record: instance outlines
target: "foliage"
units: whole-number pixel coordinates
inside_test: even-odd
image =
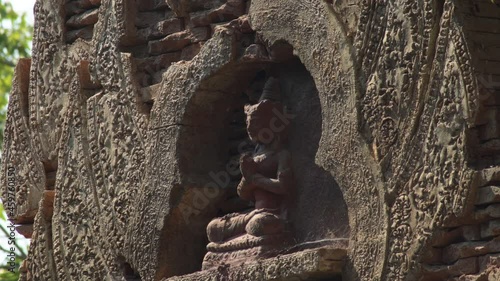
[[[15,281],[19,280],[20,273],[19,272],[19,266],[23,260],[22,258],[18,257],[16,257],[16,265],[15,274],[7,270],[9,269],[4,267],[6,266],[2,266],[0,270],[0,280],[5,281]]]
[[[2,256],[0,260],[0,280],[5,281],[14,281],[19,279],[19,268],[21,263],[27,256],[25,248],[17,243],[14,238],[13,244],[3,243],[0,246],[0,253],[2,253]],[[8,255],[11,254],[10,248],[15,248],[15,265],[12,269],[8,262]],[[8,237],[10,232],[3,224],[0,224],[0,235],[3,237],[1,238]],[[3,206],[4,205],[0,204],[0,219],[2,222],[6,222],[6,219]],[[16,233],[17,239],[20,234]],[[13,270],[15,272],[10,272]],[[8,270],[11,269],[11,271]]]
[[[32,34],[32,26],[27,22],[25,14],[19,14],[14,11],[11,4],[4,1],[6,0],[0,0],[0,149],[3,142],[3,133],[6,117],[6,108],[8,101],[8,94],[10,90],[14,68],[17,62],[20,57],[26,57],[30,56],[30,49]]]

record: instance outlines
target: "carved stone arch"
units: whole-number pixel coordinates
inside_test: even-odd
[[[190,219],[188,228],[186,219],[193,205],[193,200],[202,199],[197,191],[201,190],[206,180],[195,177],[223,166],[216,163],[223,158],[216,154],[219,139],[217,133],[223,129],[225,114],[218,115],[212,103],[218,100],[226,106],[231,103],[231,92],[238,83],[246,84],[257,71],[263,67],[265,56],[260,57],[260,52],[249,54],[242,50],[239,32],[230,28],[220,28],[192,61],[173,64],[163,76],[163,81],[150,115],[150,126],[147,137],[151,142],[147,149],[146,165],[149,171],[143,184],[137,206],[141,211],[134,216],[130,237],[136,237],[133,233],[150,233],[137,238],[150,246],[150,249],[134,249],[138,241],[127,241],[133,255],[129,258],[133,268],[139,272],[143,279],[159,278],[192,272],[200,269],[205,243],[196,242],[196,245],[187,245],[185,241],[193,241],[193,237],[200,239],[205,239],[204,227],[214,215],[210,207],[202,211],[210,214]],[[214,157],[210,159],[199,159],[206,164],[196,166],[199,156],[207,156]],[[186,174],[186,168],[192,168],[196,173]],[[154,220],[144,219],[144,215],[158,217]],[[176,255],[179,251],[184,252],[183,256]],[[199,263],[187,262],[191,260],[199,260]],[[194,155],[201,151],[201,155]],[[204,146],[199,146],[205,141]]]
[[[357,130],[356,115],[356,84],[354,63],[350,52],[339,47],[349,43],[340,28],[329,28],[325,27],[326,9],[321,3],[310,3],[305,12],[322,15],[322,20],[317,22],[310,21],[306,32],[305,25],[293,25],[296,19],[304,19],[294,11],[276,16],[276,20],[268,21],[268,15],[260,15],[257,7],[262,7],[262,3],[251,3],[252,25],[270,46],[283,39],[290,44],[314,80],[321,101],[322,131],[316,161],[326,174],[331,173],[342,189],[349,213],[350,239],[358,242],[351,246],[352,253],[363,252],[352,256],[351,266],[367,269],[365,278],[371,278],[377,274],[368,270],[379,270],[380,265],[366,265],[366,255],[384,253],[384,235],[385,217],[384,208],[381,204],[379,185],[373,178],[377,171],[370,161],[371,157]],[[181,134],[193,136],[194,128],[207,130],[206,134],[208,143],[214,143],[218,136],[203,126],[208,123],[210,108],[200,96],[217,100],[222,93],[207,95],[210,91],[199,91],[203,80],[227,67],[235,57],[233,43],[236,36],[225,30],[215,35],[192,62],[173,64],[164,75],[164,82],[153,107],[150,118],[150,138],[152,145],[148,148],[150,157],[147,162],[149,172],[137,207],[143,211],[134,218],[135,232],[150,232],[149,236],[140,237],[141,241],[130,241],[130,246],[150,244],[149,252],[142,249],[133,250],[132,265],[145,278],[170,276],[196,271],[196,265],[174,266],[182,263],[183,257],[170,254],[177,251],[175,242],[193,233],[173,234],[179,231],[178,222],[183,220],[183,212],[196,195],[191,188],[191,193],[186,191],[186,178],[181,160],[187,156],[177,154],[186,152],[179,147],[199,149],[196,136],[192,144],[182,138]],[[210,165],[220,157],[215,154],[210,154],[210,162],[200,167],[198,174],[205,174],[210,171]],[[339,57],[344,61],[343,66],[337,65],[335,70],[323,61],[334,61]],[[327,40],[323,41],[311,51],[304,42],[314,42],[326,36]],[[342,81],[331,80],[336,70],[344,75]],[[158,220],[152,221],[144,218],[145,214],[157,216]],[[197,106],[200,110],[195,112],[207,115],[197,116],[190,110]],[[199,230],[207,221],[206,217],[204,222],[195,224]],[[189,159],[183,163],[196,163],[197,159]],[[357,179],[356,188],[352,187],[352,178]],[[207,217],[212,217],[215,211],[211,210]],[[330,42],[336,42],[336,48],[332,48]],[[361,220],[360,217],[370,217],[370,220]],[[340,52],[347,53],[349,56],[340,56]],[[265,21],[262,25],[255,18]],[[358,209],[358,204],[367,208]],[[204,153],[215,153],[216,149]],[[218,88],[231,88],[227,85]],[[353,269],[354,276],[359,273]],[[383,261],[374,259],[374,263]],[[202,252],[201,247],[195,251]]]
[[[322,114],[322,132],[316,159],[316,163],[330,173],[339,184],[347,206],[350,230],[349,257],[347,262],[349,269],[344,277],[348,280],[380,280],[384,261],[370,258],[385,253],[386,247],[384,236],[387,230],[387,211],[384,205],[384,193],[378,168],[373,161],[372,155],[358,129],[358,116],[357,99],[360,90],[358,85],[357,64],[352,38],[347,27],[355,24],[342,22],[340,15],[333,12],[328,4],[314,1],[297,3],[286,1],[269,2],[265,1],[253,1],[250,11],[251,26],[266,40],[271,43],[284,39],[293,47],[294,51],[311,75],[318,90]],[[283,11],[282,7],[295,7]],[[343,6],[345,12],[350,9]]]
[[[157,272],[157,276],[170,276],[174,274],[188,273],[199,270],[207,242],[205,229],[209,221],[215,217],[234,211],[225,206],[227,199],[231,200],[236,193],[236,187],[240,180],[239,167],[230,162],[239,159],[240,154],[244,152],[245,137],[235,139],[230,136],[234,133],[231,123],[235,110],[242,115],[244,103],[256,102],[263,89],[258,88],[257,93],[243,94],[259,72],[266,71],[280,80],[282,101],[292,113],[278,118],[289,118],[286,122],[291,126],[288,138],[292,156],[296,192],[290,211],[294,243],[293,250],[305,245],[323,245],[336,242],[349,236],[349,225],[346,204],[337,183],[330,173],[315,163],[314,159],[318,150],[321,134],[322,110],[314,80],[298,58],[293,55],[293,48],[283,40],[269,45],[270,58],[252,61],[241,60],[225,65],[214,73],[198,83],[194,92],[186,101],[180,123],[172,125],[179,128],[175,149],[179,176],[181,184],[174,186],[169,199],[176,198],[175,209],[164,222],[159,253],[159,259],[165,268]],[[186,256],[181,258],[172,254],[182,247]],[[245,132],[244,115],[238,119],[241,131]],[[192,262],[184,262],[184,258]]]
[[[243,105],[242,100],[243,90],[247,88],[255,75],[269,63],[265,61],[243,62],[236,61],[225,65],[198,83],[197,88],[184,106],[184,115],[180,118],[180,122],[173,125],[179,128],[178,136],[175,145],[175,153],[178,160],[178,169],[180,181],[180,185],[173,187],[173,192],[178,194],[174,216],[169,216],[165,222],[160,239],[163,240],[159,250],[160,260],[167,269],[156,273],[165,276],[169,276],[194,272],[201,269],[201,262],[206,251],[206,226],[210,220],[217,216],[218,205],[227,195],[228,190],[232,189],[233,193],[238,182],[234,177],[238,174],[238,167],[229,167],[231,158],[238,156],[230,152],[234,147],[230,148],[230,135],[231,131],[230,124],[234,112],[237,108],[243,114]],[[172,255],[181,248],[185,250],[182,258]],[[244,137],[241,144],[245,146]]]

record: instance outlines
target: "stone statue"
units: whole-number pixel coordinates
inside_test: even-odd
[[[203,269],[227,263],[236,263],[254,257],[265,257],[275,255],[285,244],[289,237],[287,229],[287,204],[291,194],[293,182],[290,154],[284,146],[286,141],[288,120],[283,119],[285,109],[279,98],[279,88],[277,79],[271,78],[266,82],[261,98],[257,104],[244,106],[247,117],[247,130],[249,137],[256,145],[255,152],[243,154],[240,160],[240,167],[242,174],[242,178],[238,188],[238,195],[243,199],[254,202],[256,209],[243,213],[234,213],[212,220],[207,227],[207,233],[209,241],[208,250],[203,263]]]

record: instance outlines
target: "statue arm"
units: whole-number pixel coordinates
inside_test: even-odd
[[[245,179],[243,176],[237,188],[237,192],[240,198],[250,201],[255,201],[254,195],[253,192],[255,188],[254,186]]]
[[[288,193],[288,184],[290,183],[291,175],[291,159],[290,155],[288,151],[282,151],[279,155],[279,160],[276,179],[266,177],[259,173],[254,174],[251,178],[251,182],[257,187],[272,193],[282,195]]]

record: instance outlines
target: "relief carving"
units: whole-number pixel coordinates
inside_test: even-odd
[[[285,115],[285,108],[281,102],[278,80],[272,77],[266,82],[261,98],[257,104],[245,106],[247,130],[249,138],[256,146],[253,152],[241,155],[240,164],[242,178],[237,188],[239,197],[254,203],[255,209],[240,213],[232,213],[211,221],[207,227],[207,234],[210,242],[207,247],[208,252],[204,258],[203,269],[207,269],[221,264],[241,262],[249,258],[254,259],[268,257],[279,253],[289,240],[290,236],[287,224],[287,204],[293,191],[293,175],[291,167],[291,156],[286,147],[288,120],[281,120],[277,118]]]
[[[500,6],[488,0],[439,1],[275,0],[38,0],[35,7],[36,21],[32,60],[20,61],[9,102],[2,166],[3,197],[15,194],[16,211],[8,216],[33,240],[20,280],[285,280],[499,280],[500,202],[500,125],[499,70]],[[215,186],[211,172],[218,174],[234,162],[225,184]],[[254,151],[241,154],[240,143]],[[297,116],[289,121],[286,108]],[[13,190],[4,189],[10,181]]]

